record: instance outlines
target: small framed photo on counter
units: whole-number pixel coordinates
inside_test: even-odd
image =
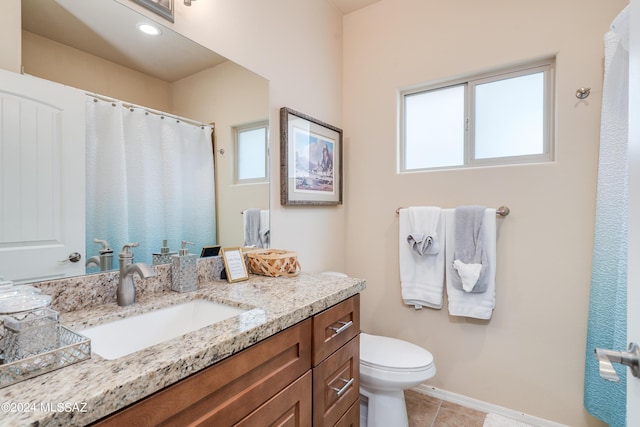
[[[219,254],[221,249],[221,245],[215,245],[211,246],[204,246],[202,249],[201,254],[201,258],[211,257],[220,255]]]
[[[246,280],[249,278],[247,268],[244,260],[244,256],[241,248],[236,247],[234,248],[221,248],[220,253],[223,259],[227,278],[227,282],[231,283]]]

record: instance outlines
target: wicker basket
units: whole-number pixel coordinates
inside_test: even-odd
[[[297,258],[296,252],[276,249],[265,249],[261,250],[254,250],[246,252],[250,273],[257,274],[273,277],[284,276],[290,277],[298,275],[301,268]]]

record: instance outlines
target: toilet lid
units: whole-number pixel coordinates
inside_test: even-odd
[[[366,365],[374,367],[378,367],[390,370],[409,370],[424,369],[433,364],[433,358],[432,354],[423,348],[411,343],[398,339],[361,333],[360,336],[360,363]]]

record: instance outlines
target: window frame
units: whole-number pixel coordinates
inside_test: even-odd
[[[555,129],[554,121],[555,109],[555,57],[465,77],[422,85],[399,91],[399,118],[398,173],[411,173],[436,170],[470,168],[486,166],[513,165],[517,164],[551,162],[555,160],[555,143],[554,139]],[[543,153],[497,157],[479,159],[475,158],[475,87],[479,85],[538,73],[543,72]],[[406,97],[422,93],[448,88],[456,86],[464,86],[464,94],[464,147],[463,164],[457,165],[440,166],[406,169]]]
[[[269,161],[269,124],[268,120],[261,121],[248,124],[235,126],[232,127],[233,133],[233,138],[234,156],[235,160],[234,165],[234,184],[257,184],[268,183],[270,178]],[[265,176],[256,178],[242,179],[239,178],[240,162],[241,161],[239,153],[239,133],[253,131],[259,129],[264,129],[265,139],[264,137],[265,169]]]

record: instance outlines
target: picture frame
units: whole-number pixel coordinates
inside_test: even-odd
[[[133,2],[138,4],[160,16],[169,21],[173,23],[174,21],[174,0],[132,0]]]
[[[220,245],[215,245],[211,246],[204,246],[201,251],[201,258],[211,257],[216,256],[218,256],[220,251],[221,247]]]
[[[342,163],[343,141],[343,130],[286,107],[282,107],[280,111],[280,147],[281,205],[341,205],[343,201],[343,170]]]
[[[249,278],[247,269],[242,250],[240,247],[234,247],[232,248],[220,248],[220,254],[223,259],[227,280],[230,283],[246,280]]]

